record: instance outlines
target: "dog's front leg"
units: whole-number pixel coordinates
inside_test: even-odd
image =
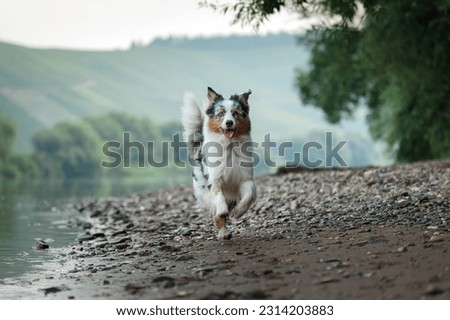
[[[249,208],[254,201],[256,197],[256,190],[255,185],[253,180],[249,180],[241,184],[240,189],[240,193],[241,199],[237,205],[233,210],[231,215],[236,218],[237,218],[241,217],[244,213],[248,211]]]
[[[227,240],[231,239],[231,234],[228,230],[226,224],[229,215],[228,208],[225,197],[222,191],[219,187],[213,188],[214,194],[214,203],[213,214],[216,225],[218,229],[218,238],[221,240]]]

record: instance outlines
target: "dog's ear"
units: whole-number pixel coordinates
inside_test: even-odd
[[[221,95],[217,93],[210,87],[208,87],[207,96],[209,101],[209,105],[211,105],[213,104],[219,100],[223,99],[222,95]]]
[[[248,101],[249,97],[252,92],[250,89],[247,92],[237,95],[237,99],[241,104],[246,111],[248,112],[249,109],[249,105]]]

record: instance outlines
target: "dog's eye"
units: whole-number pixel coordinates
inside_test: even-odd
[[[217,117],[223,117],[224,116],[224,112],[219,112],[217,115]]]
[[[233,114],[232,114],[234,118],[239,118],[240,114],[237,112],[233,112]]]

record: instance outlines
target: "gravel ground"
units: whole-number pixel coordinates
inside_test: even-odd
[[[41,272],[4,286],[2,298],[73,299],[450,299],[450,161],[435,161],[381,168],[308,170],[302,169],[283,170],[278,174],[256,179],[258,198],[250,211],[239,220],[231,220],[232,240],[218,242],[211,217],[195,203],[190,186],[117,198],[103,199],[72,205],[81,214],[75,222],[80,228],[80,235],[76,242]]]

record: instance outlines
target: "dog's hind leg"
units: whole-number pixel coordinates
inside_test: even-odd
[[[228,207],[224,194],[220,189],[215,192],[214,200],[213,213],[215,223],[218,230],[218,236],[219,240],[227,240],[231,239],[231,234],[228,230],[226,225],[228,218],[229,214]]]

